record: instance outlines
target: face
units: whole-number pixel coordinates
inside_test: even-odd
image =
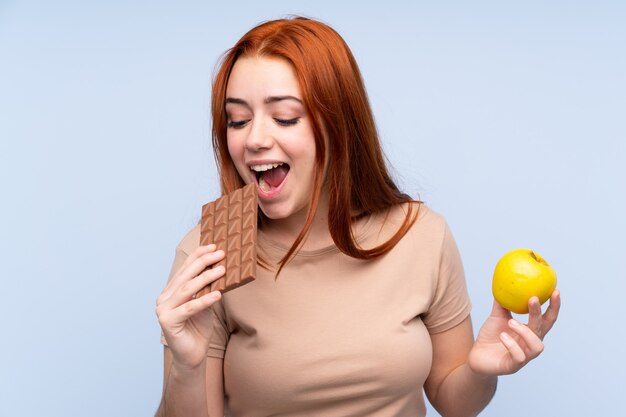
[[[229,152],[239,174],[246,184],[256,183],[259,197],[259,207],[269,219],[274,220],[305,216],[313,189],[313,180],[315,164],[315,142],[310,119],[304,108],[301,91],[292,66],[285,60],[278,58],[239,58],[234,65],[227,86],[225,107],[227,116],[227,142]]]

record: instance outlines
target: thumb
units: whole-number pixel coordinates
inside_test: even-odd
[[[490,315],[493,317],[503,318],[507,318],[508,319],[512,318],[511,312],[503,307],[494,299],[492,310]]]

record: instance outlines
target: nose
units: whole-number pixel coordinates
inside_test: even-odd
[[[253,151],[257,151],[271,148],[273,141],[269,130],[261,119],[256,119],[258,120],[253,120],[244,145],[247,150]]]

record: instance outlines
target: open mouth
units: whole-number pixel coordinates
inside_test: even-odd
[[[289,165],[285,163],[270,163],[266,164],[250,165],[250,169],[255,173],[256,179],[260,189],[265,192],[270,192],[279,188],[284,181],[290,169]]]

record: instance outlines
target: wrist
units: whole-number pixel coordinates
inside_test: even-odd
[[[483,373],[477,370],[473,369],[469,362],[466,362],[464,366],[466,374],[472,379],[481,382],[493,381],[497,381],[497,375]]]

